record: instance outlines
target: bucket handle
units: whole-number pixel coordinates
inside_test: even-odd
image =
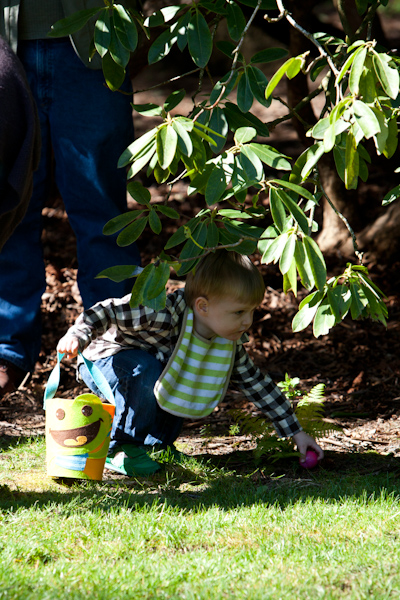
[[[97,387],[104,396],[111,404],[115,405],[115,400],[114,395],[108,382],[100,370],[91,361],[84,357],[80,351],[79,354],[82,358],[93,380]],[[46,401],[53,398],[55,396],[60,380],[60,363],[65,354],[57,352],[57,362],[48,379],[44,394],[43,405],[44,409],[46,409]]]

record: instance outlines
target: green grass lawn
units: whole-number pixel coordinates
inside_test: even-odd
[[[2,443],[0,457],[0,599],[46,600],[103,599],[216,599],[380,599],[400,599],[400,465],[395,458],[370,454],[328,455],[324,465],[310,472],[301,469],[293,459],[270,465],[267,460],[257,466],[249,453],[237,453],[228,457],[188,458],[182,466],[167,464],[162,473],[145,480],[132,480],[105,475],[104,482],[80,482],[67,486],[47,477],[44,464],[45,446],[43,438]]]

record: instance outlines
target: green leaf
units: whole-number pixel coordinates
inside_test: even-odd
[[[212,248],[216,247],[218,245],[219,237],[219,230],[215,222],[211,222],[208,227],[207,234],[207,247]]]
[[[340,83],[340,82],[346,74],[348,70],[351,66],[355,58],[356,54],[356,52],[352,52],[348,58],[347,58],[342,67],[337,78],[336,83],[336,84]]]
[[[325,131],[325,132],[323,140],[323,148],[325,153],[327,153],[331,151],[335,145],[336,137],[335,127],[335,123],[332,123]]]
[[[171,236],[164,247],[165,250],[167,250],[181,244],[187,240],[186,230],[184,226],[180,226],[176,232]],[[194,223],[195,225],[195,219],[192,219],[187,225],[186,227],[191,228]]]
[[[257,130],[253,127],[242,127],[238,129],[237,129],[234,136],[234,140],[236,145],[243,144],[245,144],[250,141],[257,135]]]
[[[189,258],[198,259],[204,252],[204,248],[206,244],[207,238],[207,228],[206,224],[202,222],[196,229],[193,235],[194,240],[189,239],[184,246],[180,254],[180,260],[188,259]],[[179,269],[179,276],[184,275],[192,269],[195,262],[189,261],[187,263],[183,263]]]
[[[109,12],[106,8],[97,7],[95,8],[87,9],[76,12],[69,17],[60,20],[51,26],[51,30],[48,34],[48,37],[54,38],[59,37],[65,37],[70,35],[83,28],[90,19],[100,12]]]
[[[142,233],[147,224],[148,220],[148,216],[144,216],[139,218],[125,228],[118,236],[117,241],[118,246],[123,247],[130,245],[138,239]]]
[[[161,60],[168,55],[171,50],[172,46],[177,42],[178,36],[178,24],[176,23],[171,26],[171,28],[165,31],[154,41],[149,50],[148,55],[148,65],[153,64]]]
[[[351,299],[351,303],[350,310],[352,318],[355,320],[360,317],[365,307],[367,300],[363,302],[358,285],[354,283],[350,283]]]
[[[232,182],[234,186],[239,182],[239,185],[243,184],[247,187],[256,184],[264,178],[264,176],[262,164],[258,157],[250,151],[246,145],[242,149],[241,154],[235,156],[235,169],[232,178]]]
[[[382,205],[385,206],[389,205],[400,197],[400,185],[397,185],[397,186],[390,190],[385,196],[382,201]]]
[[[144,24],[145,27],[158,27],[163,25],[173,19],[178,12],[182,9],[182,5],[170,5],[162,8],[151,15],[145,19]]]
[[[268,264],[272,262],[276,263],[280,258],[287,241],[289,233],[283,233],[273,240],[273,242],[268,246],[263,255],[261,260],[262,264]]]
[[[135,52],[138,41],[138,32],[135,23],[123,5],[119,4],[114,4],[114,11],[113,15],[114,19],[115,30],[119,40],[124,47],[131,52]]]
[[[234,234],[223,229],[219,229],[219,240],[222,245],[235,245],[230,249],[243,255],[249,255],[254,253],[257,247],[257,243],[255,239],[254,241],[248,240],[243,240],[242,242],[238,243],[241,237],[240,233],[235,232]]]
[[[221,159],[216,162],[208,180],[205,191],[205,199],[208,206],[215,204],[220,200],[227,187],[231,180],[233,169],[233,156],[226,156],[227,160]]]
[[[102,59],[102,68],[105,79],[108,87],[113,91],[117,91],[121,86],[124,83],[126,74],[125,69],[116,63],[111,56],[110,52],[107,52]]]
[[[324,258],[318,246],[314,240],[308,236],[304,236],[303,241],[305,249],[310,265],[311,270],[314,278],[315,284],[318,290],[322,290],[326,283],[326,267]]]
[[[302,239],[297,238],[296,243],[294,254],[297,270],[299,274],[301,282],[305,289],[309,291],[314,287],[315,283],[314,277],[311,268],[304,246]]]
[[[271,214],[275,224],[279,231],[282,232],[286,223],[286,213],[282,202],[280,197],[275,188],[270,188],[269,198]]]
[[[109,49],[111,56],[116,64],[123,68],[127,67],[130,57],[130,51],[123,46],[118,37],[115,29],[113,16],[110,20],[111,31],[111,38],[109,46]]]
[[[122,214],[115,217],[109,221],[104,225],[103,232],[104,235],[110,235],[114,234],[122,229],[127,225],[132,222],[140,215],[143,213],[143,210],[137,209]]]
[[[160,166],[163,170],[167,169],[174,159],[177,147],[177,139],[178,137],[176,132],[172,125],[167,124],[160,127],[157,134],[157,155]]]
[[[292,234],[288,236],[288,238],[284,247],[282,253],[279,263],[279,268],[282,274],[286,274],[289,270],[293,262],[296,243],[296,235]]]
[[[352,94],[358,95],[359,91],[359,85],[361,76],[363,72],[364,64],[366,58],[367,52],[367,47],[362,47],[357,51],[351,68],[349,80],[349,87]]]
[[[381,84],[383,89],[388,96],[393,99],[396,99],[399,93],[399,73],[397,69],[389,67],[386,61],[387,55],[380,53],[375,53],[373,56],[373,63],[376,74]]]
[[[144,268],[137,278],[134,286],[133,287],[130,302],[130,307],[136,307],[143,303],[143,295],[145,287],[151,278],[154,272],[155,266],[152,262]]]
[[[160,212],[169,218],[174,219],[179,219],[180,216],[178,212],[174,209],[170,207],[163,204],[157,204],[153,206]]]
[[[261,70],[253,66],[248,66],[247,71],[248,80],[250,87],[251,91],[255,99],[261,104],[266,107],[269,107],[271,100],[265,98],[265,90],[268,84],[268,80]]]
[[[147,117],[160,116],[162,115],[163,111],[162,107],[153,103],[148,103],[146,104],[132,104],[133,109],[135,110],[142,115]]]
[[[253,114],[249,113],[246,115],[242,113],[238,107],[234,104],[230,102],[226,102],[225,107],[225,113],[230,129],[234,132],[240,127],[249,126],[253,126],[256,130],[258,135],[265,137],[269,137],[269,131],[266,125],[256,117]]]
[[[237,90],[237,104],[242,113],[248,113],[252,106],[254,98],[253,93],[251,89],[249,80],[246,68],[240,78]]]
[[[366,104],[373,104],[378,95],[377,82],[373,70],[365,67],[362,72],[359,83],[359,89],[358,94]]]
[[[127,176],[128,180],[132,178],[152,159],[156,152],[156,145],[154,141],[152,144],[148,146],[145,153],[141,153],[134,161],[128,172]]]
[[[369,139],[375,135],[380,131],[380,125],[378,120],[373,110],[367,105],[363,102],[359,100],[355,100],[353,104],[353,109],[357,122],[361,128],[366,139]]]
[[[299,170],[300,170],[299,180],[305,180],[309,176],[312,170],[322,157],[324,153],[324,146],[321,142],[317,142],[310,147],[304,152],[300,156],[297,160],[293,168],[292,172],[290,176],[290,181],[294,183],[294,180]]]
[[[225,227],[229,232],[234,234],[239,237],[254,237],[257,241],[263,233],[263,229],[248,224],[241,221],[235,221],[225,218],[224,217],[223,222]]]
[[[110,10],[103,10],[101,16],[97,20],[95,24],[94,31],[94,43],[97,51],[102,58],[104,57],[108,50],[110,46],[111,40],[111,29]]]
[[[280,198],[283,203],[293,216],[297,223],[300,228],[304,234],[308,234],[309,227],[307,218],[304,212],[288,194],[282,190],[276,190]]]
[[[151,280],[150,277],[146,290],[146,299],[153,299],[158,297],[165,289],[166,284],[169,278],[170,272],[170,268],[168,263],[162,261],[159,265],[155,267],[152,271]]]
[[[274,179],[269,182],[273,183],[290,190],[313,202],[315,201],[314,195],[303,187],[296,184],[279,179]]]
[[[288,65],[286,72],[288,79],[293,79],[300,71],[303,64],[303,59],[299,57],[294,57],[290,62]]]
[[[286,295],[291,290],[296,298],[297,296],[297,277],[296,264],[294,260],[293,260],[287,272],[283,276],[283,290]]]
[[[187,36],[188,34],[188,44],[189,52],[195,64],[200,68],[204,68],[208,62],[210,58],[212,50],[212,40],[210,31],[207,23],[204,17],[199,10],[196,9],[192,15],[188,25]]]
[[[239,40],[246,25],[246,20],[240,7],[233,1],[229,1],[226,6],[227,13],[226,17],[229,35],[235,41]]]
[[[265,91],[265,96],[267,100],[282,78],[287,72],[289,68],[294,64],[295,58],[290,58],[277,70],[271,79]]]
[[[262,162],[249,146],[251,145],[245,145],[241,147],[241,160],[243,165],[245,166],[244,157],[251,163],[251,168],[252,178],[257,181],[262,181],[264,178],[264,172]]]
[[[176,90],[169,95],[166,100],[164,104],[164,109],[166,112],[170,112],[172,110],[182,101],[186,94],[186,93],[185,89],[179,89],[181,90]]]
[[[179,121],[174,119],[172,122],[172,126],[176,132],[178,136],[177,144],[179,149],[181,153],[188,157],[192,155],[193,151],[193,146],[191,138],[189,134],[183,125]]]
[[[389,159],[393,156],[397,148],[398,144],[398,129],[397,120],[395,116],[388,121],[388,135],[385,147],[383,151],[384,156]]]
[[[379,155],[383,154],[386,146],[386,142],[389,134],[389,129],[388,125],[386,121],[385,114],[381,110],[376,107],[372,107],[371,109],[374,113],[375,117],[379,124],[379,131],[373,137],[378,156]],[[360,164],[361,167],[361,161]]]
[[[151,229],[156,235],[160,234],[162,230],[162,226],[161,221],[155,209],[151,209],[149,213],[149,224]]]
[[[288,50],[281,48],[268,48],[256,53],[251,59],[250,62],[251,64],[260,63],[264,63],[282,59],[288,54]]]
[[[218,216],[226,217],[230,219],[249,219],[253,217],[246,212],[241,211],[243,210],[227,209],[221,209],[219,210],[218,211]]]
[[[136,265],[121,265],[117,266],[110,267],[100,272],[95,278],[107,278],[117,283],[119,283],[127,279],[137,276],[141,273],[143,269]]]
[[[304,330],[312,321],[321,303],[324,295],[320,292],[314,292],[305,298],[300,304],[300,310],[295,316],[292,322],[292,328],[294,333]]]
[[[157,128],[155,128],[149,131],[148,131],[139,138],[129,145],[119,158],[118,165],[119,168],[128,165],[134,158],[138,153],[144,151],[146,148],[146,153],[149,148],[157,133]]]
[[[215,142],[216,146],[210,146],[214,153],[218,153],[221,152],[226,142],[226,140],[229,129],[225,114],[223,109],[217,106],[217,107],[213,109],[211,117],[209,123],[209,127],[214,131],[221,135],[213,135],[211,132],[210,135]]]
[[[253,142],[248,145],[254,153],[259,157],[262,162],[273,168],[280,170],[291,170],[292,167],[286,156],[280,153],[274,148],[268,145],[253,143]]]
[[[356,189],[359,172],[359,156],[357,152],[357,147],[355,138],[352,132],[353,131],[349,131],[346,137],[345,163],[344,180],[346,189]]]
[[[325,298],[320,305],[317,310],[314,321],[313,328],[314,337],[318,338],[322,335],[327,335],[332,327],[334,327],[335,323],[335,316],[332,314],[331,307],[327,298]]]
[[[351,293],[348,287],[344,284],[340,284],[335,287],[328,287],[327,297],[330,305],[332,313],[335,317],[336,323],[339,323],[347,314],[350,307],[351,301]]]

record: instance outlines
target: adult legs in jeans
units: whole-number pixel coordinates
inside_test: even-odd
[[[117,284],[107,279],[94,279],[98,273],[109,266],[121,264],[139,264],[140,256],[136,247],[118,248],[113,237],[103,236],[102,229],[106,222],[126,209],[126,175],[124,170],[117,168],[118,157],[133,139],[133,129],[130,96],[110,91],[105,87],[102,72],[87,69],[76,55],[69,41],[39,40],[20,43],[18,53],[27,73],[29,82],[38,106],[42,137],[42,150],[41,163],[34,177],[34,192],[25,218],[8,241],[0,254],[0,359],[5,359],[26,372],[32,370],[39,354],[41,333],[40,316],[41,297],[45,289],[45,275],[41,242],[42,221],[41,211],[48,194],[51,150],[54,152],[56,181],[77,239],[78,265],[78,283],[85,308],[104,298],[123,295],[129,292],[132,285],[130,281]]]
[[[154,357],[142,350],[133,349],[121,351],[112,356],[94,362],[108,381],[114,394],[116,405],[116,410],[111,435],[110,452],[115,451],[117,447],[127,444],[150,446],[159,445],[164,449],[172,445],[179,435],[183,422],[182,418],[166,412],[160,408],[154,395],[153,388],[163,369],[162,364]],[[92,379],[85,365],[81,364],[80,373],[87,386],[98,396],[102,396]]]

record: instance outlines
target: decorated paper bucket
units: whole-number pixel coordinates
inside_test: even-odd
[[[111,429],[115,408],[114,404],[106,404],[97,396],[91,393],[83,394],[73,399],[58,398],[54,396],[59,383],[60,365],[61,355],[58,359],[57,364],[49,378],[45,393],[46,425],[46,453],[47,475],[54,478],[66,478],[96,480],[102,480],[103,470],[109,447]],[[98,388],[109,399],[114,400],[111,390],[103,375],[91,362],[84,359]]]

